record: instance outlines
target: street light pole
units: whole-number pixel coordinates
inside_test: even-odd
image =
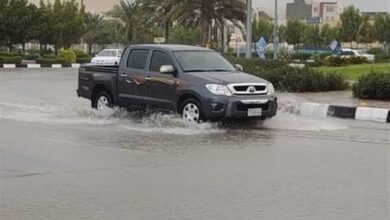
[[[278,0],[275,0],[275,8],[274,29],[273,33],[274,39],[273,37],[274,42],[273,49],[274,57],[275,61],[278,57],[279,38],[278,27]]]
[[[252,0],[247,0],[247,8],[246,25],[246,58],[251,58],[252,54]]]

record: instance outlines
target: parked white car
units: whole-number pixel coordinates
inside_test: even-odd
[[[91,61],[92,64],[105,65],[118,65],[120,61],[122,54],[123,50],[121,49],[104,49],[95,56]]]
[[[361,51],[350,49],[343,48],[341,52],[340,57],[344,58],[357,57],[362,57],[366,58],[368,62],[374,62],[375,60],[375,55],[369,54],[362,51]]]

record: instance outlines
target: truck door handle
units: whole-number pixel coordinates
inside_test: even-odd
[[[123,77],[127,77],[127,74],[125,73],[121,73],[120,76]]]
[[[147,81],[151,81],[152,77],[150,76],[146,76],[145,79]]]

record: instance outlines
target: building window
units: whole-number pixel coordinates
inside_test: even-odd
[[[318,7],[314,7],[313,11],[314,9],[314,12],[318,12]]]
[[[334,12],[334,7],[332,6],[327,6],[326,9],[327,12]]]

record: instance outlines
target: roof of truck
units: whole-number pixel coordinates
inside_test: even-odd
[[[142,48],[157,49],[161,49],[173,51],[195,51],[193,50],[200,51],[198,50],[205,51],[213,51],[210,49],[198,46],[183,45],[177,44],[141,44],[139,45],[130,45],[130,47],[137,48]]]

